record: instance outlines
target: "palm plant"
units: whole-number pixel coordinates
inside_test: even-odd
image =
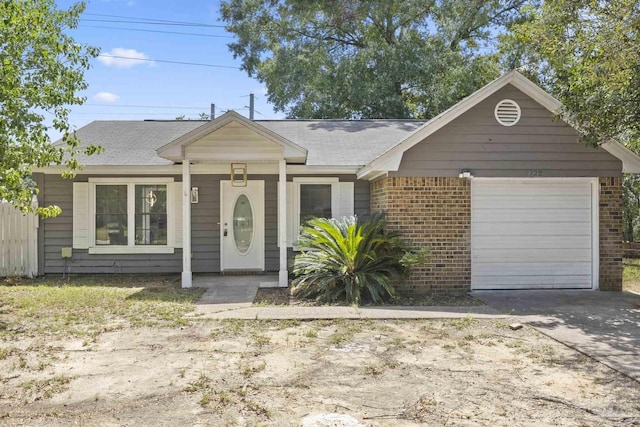
[[[316,218],[309,220],[304,228],[298,241],[298,246],[304,248],[303,252],[295,258],[293,272],[296,277],[293,281],[293,294],[305,298],[314,298],[318,301],[329,302],[344,300],[352,304],[358,304],[362,301],[379,302],[395,294],[392,283],[402,277],[407,270],[408,265],[404,261],[408,252],[398,234],[384,232],[385,222],[384,213],[373,214],[369,221],[361,222],[354,216],[337,219]]]

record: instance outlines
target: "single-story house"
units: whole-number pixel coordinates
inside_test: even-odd
[[[412,292],[439,290],[565,288],[620,290],[622,266],[622,174],[640,172],[640,158],[614,141],[595,148],[580,143],[578,131],[556,117],[561,103],[514,70],[495,80],[431,120],[250,120],[232,111],[210,121],[94,121],[76,132],[83,143],[103,146],[104,153],[79,159],[85,168],[72,180],[61,179],[58,166],[35,170],[41,205],[57,204],[63,211],[58,217],[41,221],[39,239],[39,274],[60,273],[67,267],[72,273],[182,273],[182,286],[191,287],[193,273],[254,274],[258,272],[279,272],[279,285],[287,287],[289,263],[302,222],[312,216],[364,215],[374,211],[386,211],[389,229],[399,231],[410,244],[430,246],[432,254],[428,264],[416,269],[400,290]]]

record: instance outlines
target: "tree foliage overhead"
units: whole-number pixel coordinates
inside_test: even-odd
[[[85,8],[84,2],[75,4],[67,10],[57,10],[54,0],[0,0],[0,199],[8,200],[25,211],[30,209],[35,190],[29,178],[32,168],[65,163],[70,174],[79,166],[75,158],[79,144],[68,122],[69,106],[82,104],[85,100],[76,93],[87,88],[83,74],[89,67],[89,60],[99,54],[97,49],[79,44],[63,31],[77,27],[79,16]],[[47,134],[49,126],[62,134],[65,144],[53,146]],[[44,216],[55,214],[60,210],[55,207],[41,207],[38,212]],[[97,147],[88,147],[84,152],[91,154],[97,151]],[[53,117],[51,126],[44,115],[48,113]]]
[[[520,17],[520,9],[526,0],[370,0],[301,0],[227,0],[222,3],[221,14],[229,31],[236,35],[238,40],[228,45],[235,57],[242,59],[242,68],[267,86],[269,99],[276,109],[296,118],[430,118],[499,75],[498,62],[487,45],[498,33]]]
[[[585,140],[595,145],[613,139],[632,147],[639,148],[640,142],[640,4],[637,0],[547,0],[540,10],[531,10],[533,18],[512,27],[513,32],[505,37],[502,49],[504,53],[507,68],[523,67],[546,86],[565,106],[564,115],[568,122],[579,128]]]

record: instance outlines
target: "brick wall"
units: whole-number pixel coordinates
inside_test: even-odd
[[[607,290],[618,291],[622,290],[622,230],[623,226],[622,221],[622,178],[618,177],[601,177],[599,180],[600,187],[599,216],[600,263],[599,286],[601,290]]]
[[[408,243],[415,246],[430,246],[431,256],[428,264],[415,268],[406,282],[398,287],[399,291],[416,294],[437,291],[466,291],[470,289],[471,266],[470,241],[471,213],[470,198],[470,181],[466,179],[437,177],[397,177],[380,179],[371,184],[371,212],[383,210],[387,212],[388,229],[400,232]]]
[[[387,187],[388,179],[380,179],[375,181],[370,184],[370,211],[373,212],[383,211],[387,211]]]

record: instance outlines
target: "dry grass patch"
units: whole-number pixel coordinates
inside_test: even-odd
[[[119,276],[79,276],[66,280],[50,277],[42,279],[24,280],[11,279],[4,282],[0,289],[0,299],[4,304],[3,327],[0,331],[0,337],[45,335],[87,337],[87,344],[96,339],[97,335],[125,327],[158,326],[178,326],[186,324],[185,314],[195,309],[195,303],[204,291],[200,289],[181,289],[177,276],[117,275]]]
[[[405,295],[401,294],[383,303],[377,304],[362,304],[362,306],[369,306],[373,305],[378,306],[480,306],[485,305],[483,302],[465,293],[433,293],[429,294]],[[302,299],[292,296],[290,288],[259,288],[252,305],[259,306],[285,306],[292,305],[313,306],[328,305],[308,299]],[[338,305],[344,305],[347,303],[335,303]]]
[[[623,291],[631,291],[635,292],[640,293],[640,259],[623,259]]]

